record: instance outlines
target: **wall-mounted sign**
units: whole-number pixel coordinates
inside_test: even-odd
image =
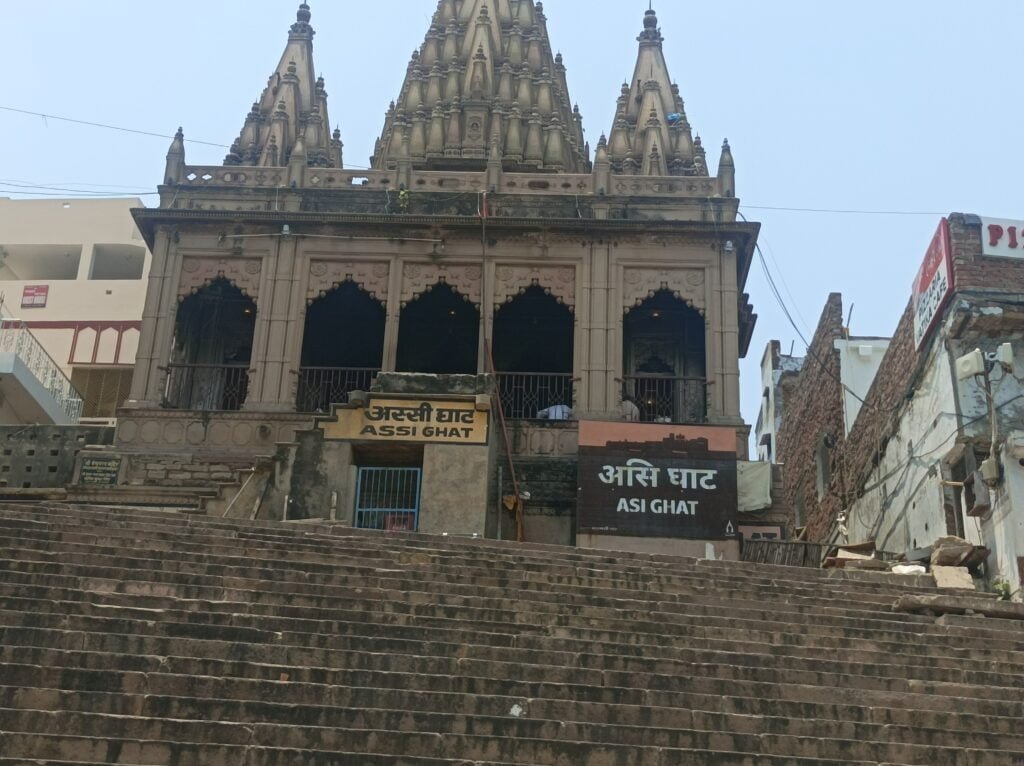
[[[335,421],[322,421],[318,424],[327,440],[352,440],[480,445],[488,443],[489,411],[477,409],[475,402],[419,399],[382,399],[372,398],[362,407],[338,407]]]
[[[948,219],[943,218],[926,253],[924,260],[914,280],[912,294],[913,302],[915,347],[920,349],[940,315],[954,287]]]
[[[84,456],[81,460],[79,475],[79,484],[93,486],[114,486],[118,484],[121,465],[121,458],[117,456]]]
[[[1019,258],[1024,258],[1024,221],[982,218],[982,251],[984,256]]]
[[[23,287],[21,303],[21,308],[41,308],[47,305],[49,285],[27,285]]]
[[[580,424],[578,532],[599,535],[703,539],[726,539],[736,537],[737,491],[736,431],[729,428],[669,426],[628,423],[607,423],[584,421]]]

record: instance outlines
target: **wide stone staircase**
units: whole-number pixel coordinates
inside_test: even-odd
[[[789,766],[882,764],[948,766],[1024,764],[1024,632],[1017,621],[967,616],[930,616],[892,612],[892,603],[903,593],[936,593],[923,579],[645,556],[617,556],[571,549],[361,531],[319,524],[258,524],[158,512],[49,504],[0,508],[0,766],[128,765],[133,766],[482,766],[542,764],[548,766]]]

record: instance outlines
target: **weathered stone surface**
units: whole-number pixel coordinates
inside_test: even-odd
[[[361,766],[559,766],[565,764],[821,766],[931,763],[1009,766],[1024,758],[1024,655],[1014,623],[979,618],[938,626],[931,617],[891,611],[900,594],[935,609],[950,598],[961,611],[1021,607],[978,597],[939,595],[927,579],[851,571],[802,569],[415,535],[370,533],[316,521],[298,525],[244,522],[148,511],[61,505],[0,507],[0,766],[97,766],[103,763],[273,766],[352,763]]]
[[[989,617],[1013,620],[1024,620],[1024,604],[981,597],[977,594],[972,596],[936,595],[929,596],[915,595],[903,595],[894,603],[893,610],[899,612],[929,612],[935,614],[951,614],[955,615],[974,614]]]
[[[932,574],[935,580],[937,587],[947,589],[975,590],[974,581],[967,569],[959,566],[944,566],[934,565],[932,568]]]

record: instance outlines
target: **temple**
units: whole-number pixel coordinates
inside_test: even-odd
[[[297,518],[325,516],[371,526],[583,544],[576,494],[580,449],[602,425],[634,428],[625,439],[662,443],[671,428],[704,442],[704,453],[745,458],[748,430],[739,413],[739,358],[746,354],[756,317],[743,290],[760,226],[737,220],[735,166],[726,141],[714,176],[669,74],[656,12],[645,13],[632,80],[621,87],[614,123],[592,151],[584,140],[581,112],[569,97],[565,65],[549,39],[543,7],[528,0],[442,0],[386,115],[369,171],[344,168],[340,131],[330,129],[325,81],[315,75],[310,8],[301,4],[281,59],[221,166],[189,166],[181,130],[168,151],[159,207],[134,211],[153,258],[131,397],[121,413],[114,451],[124,462],[120,490],[185,497],[193,489],[226,514]]]

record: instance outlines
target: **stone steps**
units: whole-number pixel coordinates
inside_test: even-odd
[[[359,739],[374,742],[401,738],[401,744],[416,751],[416,755],[368,753],[357,749],[362,742],[349,741],[342,752],[255,746],[240,746],[132,740],[122,737],[114,739],[60,735],[0,734],[0,747],[15,758],[15,766],[58,766],[56,761],[37,761],[36,752],[44,752],[58,758],[74,757],[75,766],[116,763],[120,766],[160,766],[164,764],[210,766],[541,766],[550,761],[538,759],[536,754],[550,753],[560,759],[557,763],[575,766],[678,766],[682,764],[725,766],[918,766],[893,762],[836,760],[808,757],[786,757],[718,751],[680,750],[637,748],[632,751],[588,743],[566,743],[556,746],[543,742],[490,738],[481,743],[460,735],[396,735],[392,732],[369,732]],[[481,747],[499,759],[473,757]],[[29,752],[30,764],[16,759],[21,752]],[[459,755],[447,756],[439,751],[457,750]],[[965,759],[971,752],[963,751]]]
[[[461,660],[512,661],[529,665],[570,666],[575,669],[635,673],[673,673],[695,664],[705,664],[756,668],[768,663],[781,672],[850,675],[867,679],[878,675],[889,680],[927,678],[937,682],[987,684],[1005,687],[1024,687],[1024,673],[1019,662],[986,660],[983,670],[964,670],[959,663],[905,654],[893,665],[893,656],[876,653],[854,659],[845,656],[841,659],[825,657],[813,650],[800,651],[787,648],[771,651],[756,645],[742,645],[727,640],[702,642],[702,647],[664,647],[655,659],[649,655],[621,653],[616,645],[583,643],[579,647],[571,645],[556,649],[511,648],[504,642],[488,647],[486,637],[477,638],[471,645],[437,643],[435,656],[458,656]],[[38,625],[42,614],[106,619],[112,632],[126,615],[138,614],[150,624],[164,624],[166,633],[186,632],[193,638],[200,638],[204,628],[212,639],[218,631],[249,630],[253,641],[268,633],[276,634],[269,644],[275,653],[287,653],[294,647],[306,662],[316,655],[284,640],[285,632],[297,637],[310,633],[330,635],[333,619],[320,619],[315,629],[289,630],[287,618],[273,617],[273,624],[254,623],[239,626],[235,615],[228,613],[205,614],[209,618],[221,618],[196,628],[190,622],[200,610],[176,611],[165,605],[141,608],[80,601],[47,601],[0,596],[0,614],[9,615],[0,620],[0,626],[31,623]],[[387,642],[389,651],[411,657],[424,654],[422,645]],[[388,633],[388,624],[383,624],[367,637],[367,644]],[[357,608],[334,616],[350,618],[361,611]],[[345,651],[335,642],[333,649],[334,656]],[[655,647],[656,634],[651,634],[647,647]]]
[[[0,766],[122,764],[126,766],[248,766],[366,764],[489,766],[664,766],[695,763],[759,766],[1024,764],[1024,632],[1011,620],[961,618],[954,623],[891,611],[898,595],[935,593],[927,580],[646,556],[622,556],[543,546],[372,533],[326,524],[254,524],[152,511],[0,505]]]
[[[733,731],[702,731],[688,728],[685,718],[673,729],[601,724],[590,724],[511,717],[460,716],[455,714],[335,708],[335,720],[325,725],[260,720],[238,723],[219,720],[194,720],[165,717],[120,716],[70,711],[35,711],[0,709],[0,730],[10,733],[83,731],[94,739],[123,739],[131,741],[160,741],[218,746],[231,746],[404,755],[424,754],[439,757],[521,762],[545,766],[558,764],[581,743],[592,743],[617,762],[663,763],[669,754],[681,756],[686,751],[749,753],[780,757],[817,758],[839,762],[858,755],[876,763],[894,755],[900,762],[980,766],[1003,763],[1008,755],[991,746],[999,738],[993,734],[959,735],[967,749],[904,743],[895,738],[901,733],[894,726],[884,729],[893,739],[882,743],[842,737],[858,733],[855,725],[841,727],[827,738],[771,733],[751,734]]]

